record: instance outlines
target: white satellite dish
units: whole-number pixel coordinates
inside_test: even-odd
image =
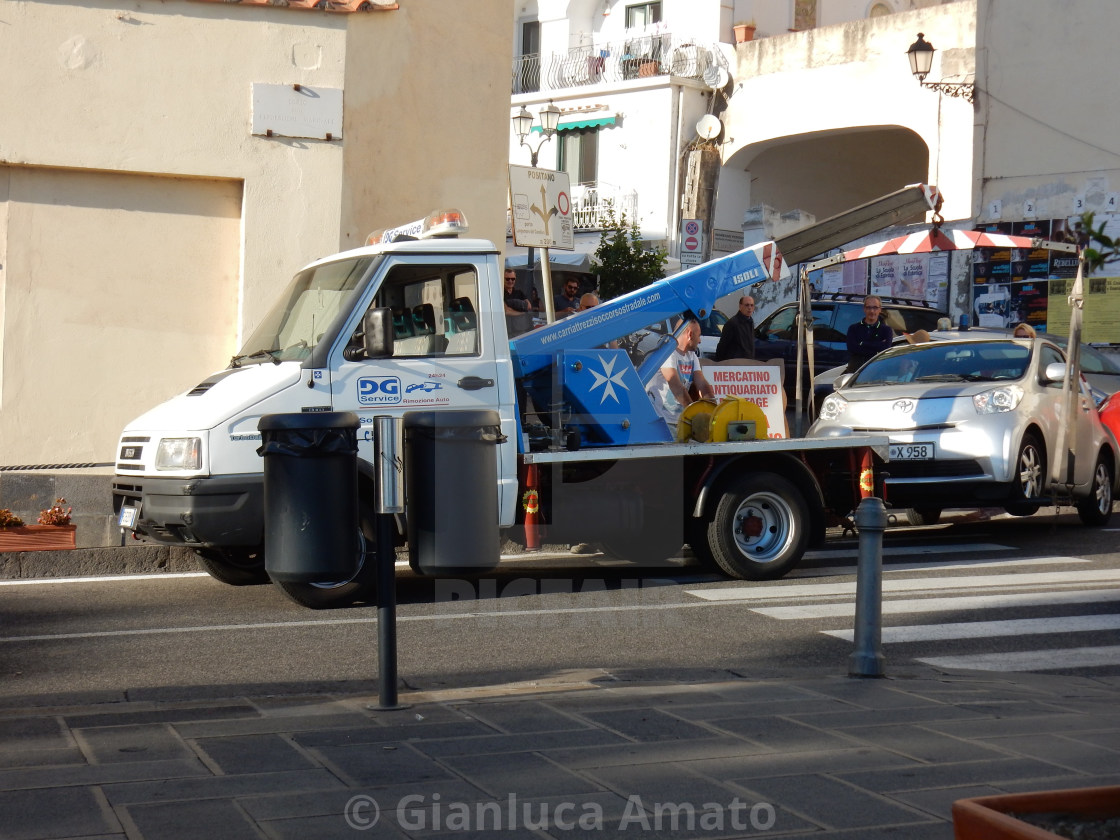
[[[727,69],[721,66],[710,64],[704,70],[702,76],[703,80],[708,87],[714,90],[719,90],[725,87],[730,79]]]
[[[700,137],[707,140],[714,139],[720,132],[722,128],[720,120],[715,116],[711,114],[707,114],[700,119],[696,125],[696,130]]]

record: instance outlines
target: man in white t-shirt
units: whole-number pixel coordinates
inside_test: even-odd
[[[689,392],[691,384],[695,384],[701,399],[714,397],[713,389],[704,376],[697,351],[700,343],[701,329],[697,320],[691,317],[678,337],[676,348],[647,386],[647,390],[656,411],[670,426],[671,431],[676,432],[676,426],[685,407],[693,402]]]

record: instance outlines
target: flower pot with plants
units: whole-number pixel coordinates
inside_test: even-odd
[[[57,498],[51,508],[41,511],[36,525],[27,525],[9,509],[0,509],[0,552],[74,549],[76,545],[76,526],[71,524],[72,508],[64,507],[65,499]]]
[[[1060,840],[1065,837],[1081,840],[1109,840],[1120,836],[1120,786],[1100,787],[999,795],[957,800],[952,807],[955,840]]]
[[[736,44],[752,41],[757,28],[754,20],[735,23],[733,26],[735,41]]]

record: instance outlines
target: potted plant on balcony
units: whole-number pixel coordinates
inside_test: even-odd
[[[1120,836],[1120,787],[1112,786],[989,796],[958,800],[952,807],[955,840],[1060,840],[1073,837],[1095,840]]]
[[[10,551],[64,550],[76,548],[76,526],[71,524],[72,508],[65,506],[65,499],[59,497],[51,507],[40,512],[37,525],[27,525],[9,509],[0,509],[0,551]]]
[[[733,25],[734,36],[736,44],[752,41],[754,37],[757,27],[754,19],[747,21],[741,21]]]

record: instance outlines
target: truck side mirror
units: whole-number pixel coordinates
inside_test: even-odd
[[[348,360],[359,360],[392,356],[394,347],[394,335],[391,308],[371,308],[364,314],[360,328],[356,336],[360,343],[356,345],[352,344],[345,350],[344,355]]]

